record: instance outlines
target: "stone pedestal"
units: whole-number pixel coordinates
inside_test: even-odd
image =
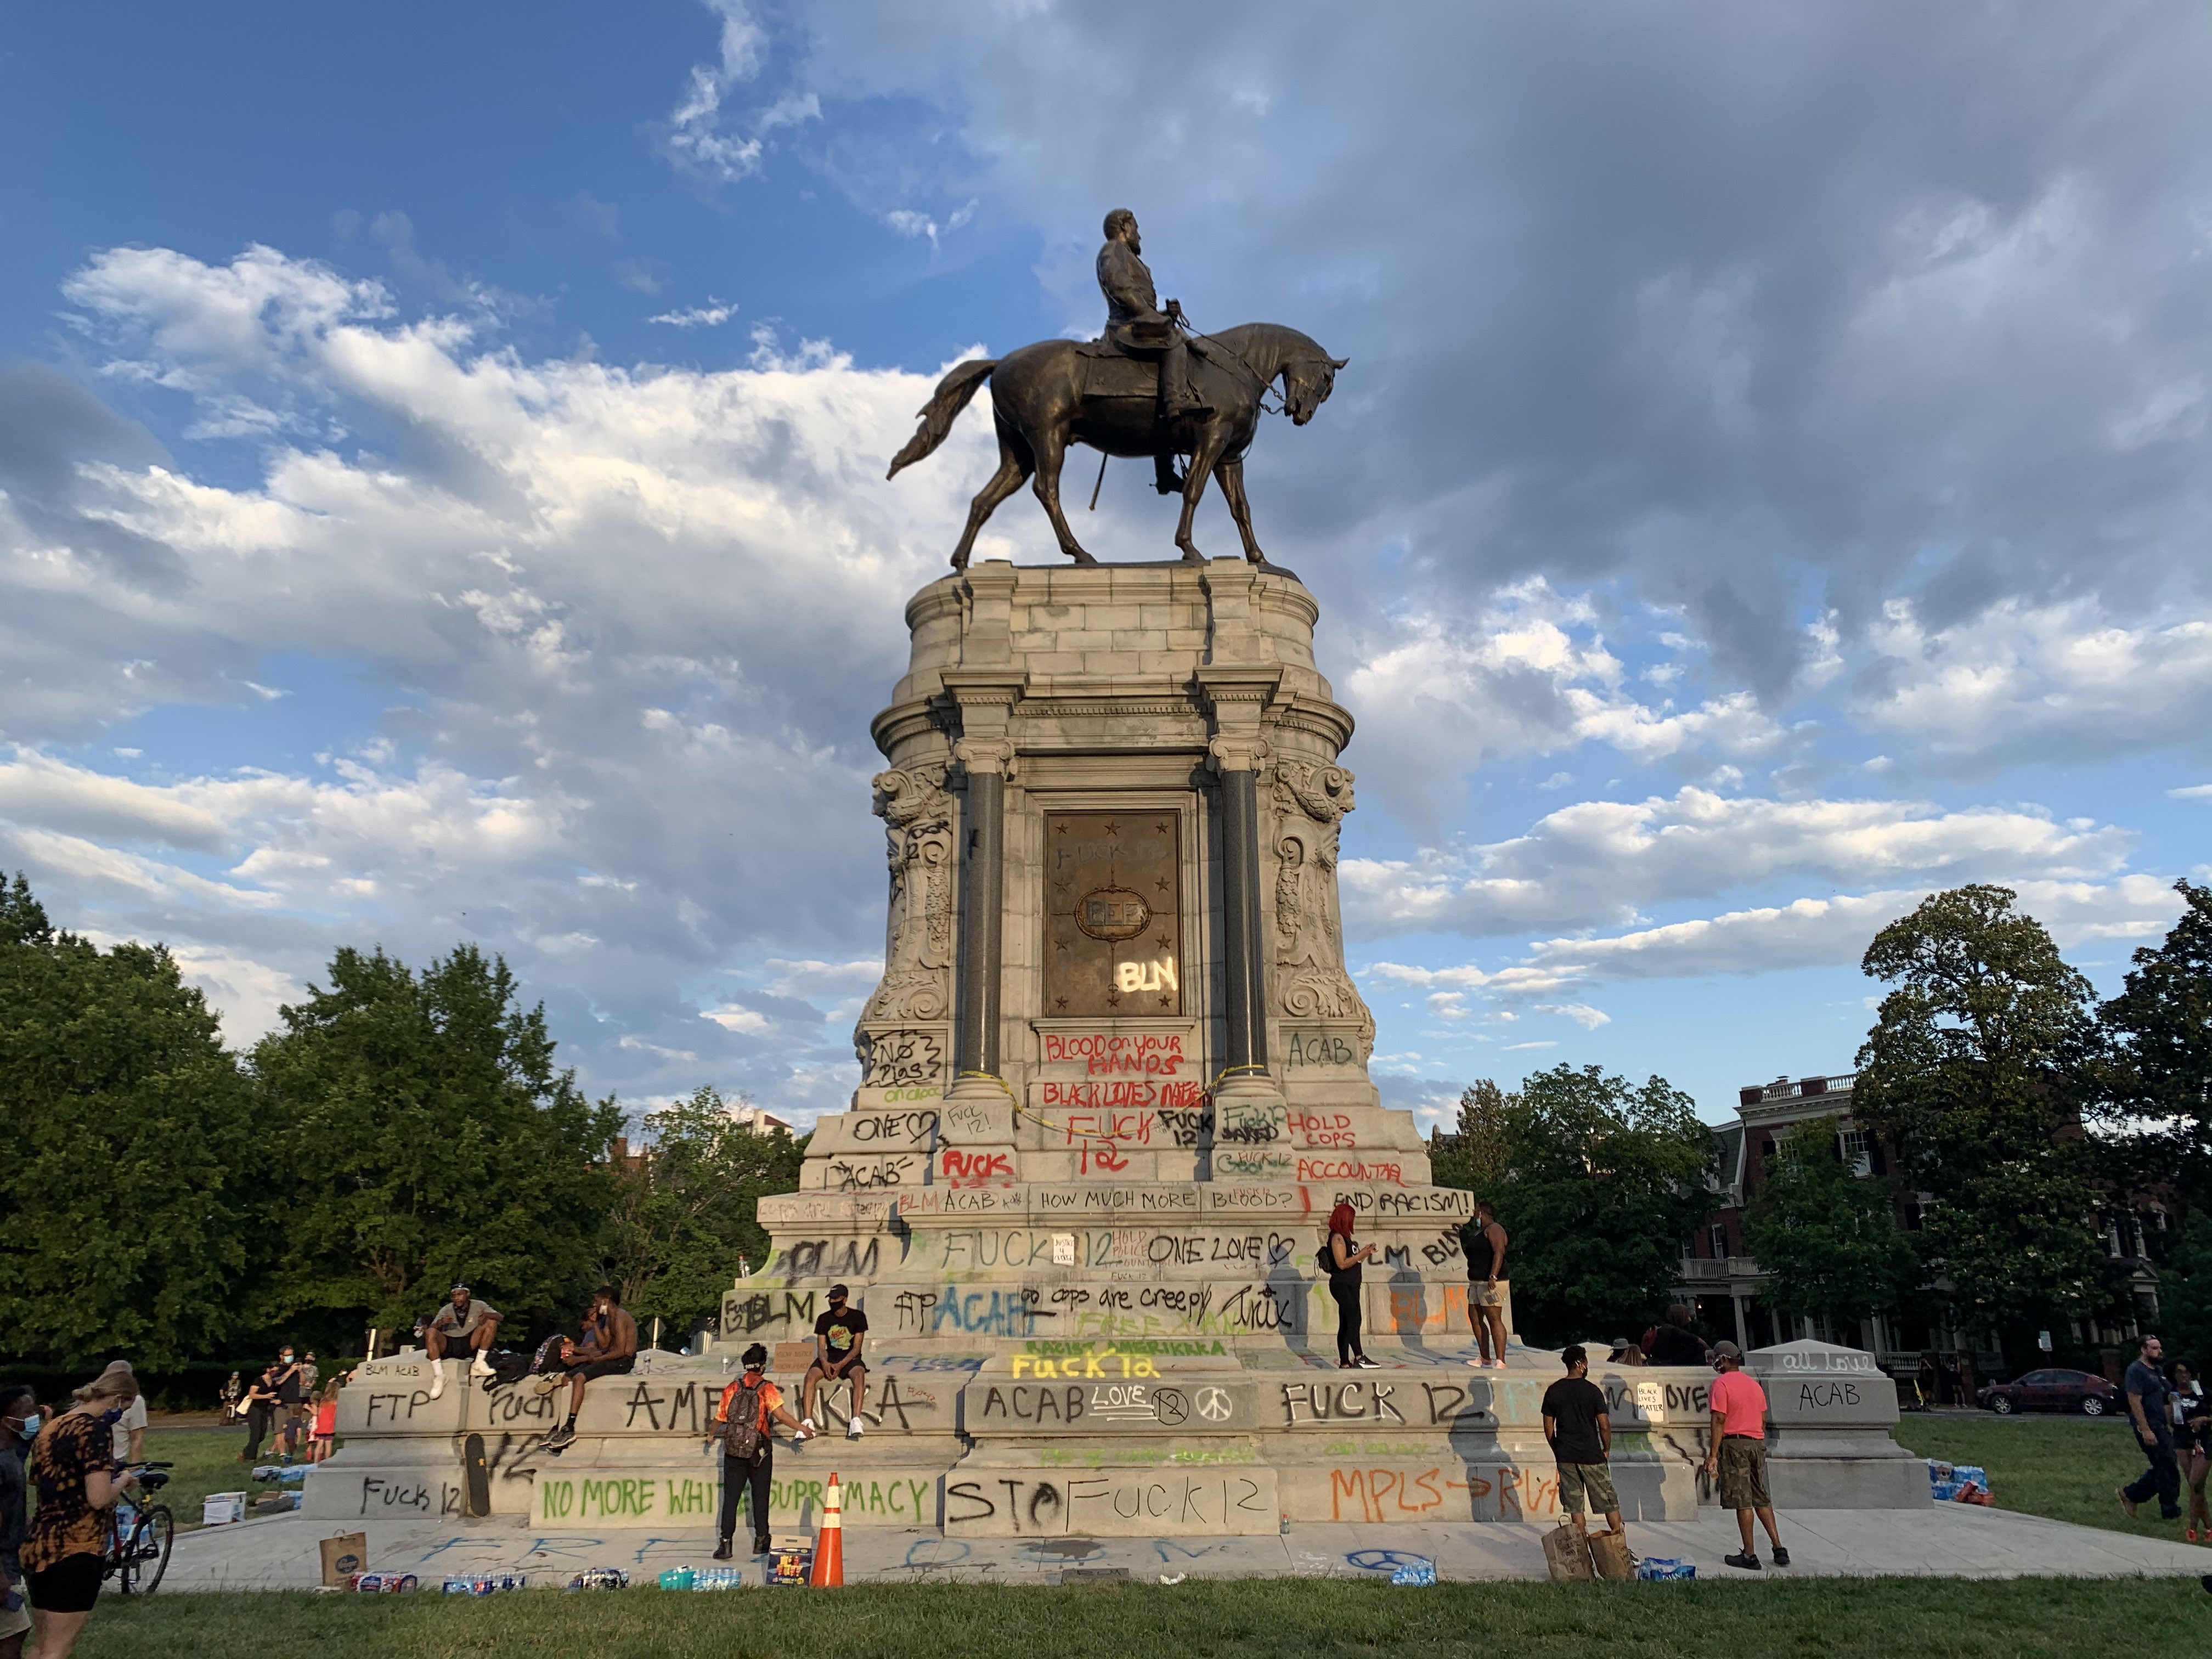
[[[554,1527],[711,1527],[720,1467],[703,1442],[713,1398],[750,1342],[764,1341],[793,1406],[829,1286],[842,1281],[869,1320],[865,1437],[846,1439],[853,1402],[841,1386],[819,1402],[825,1440],[777,1446],[772,1524],[811,1525],[829,1469],[842,1476],[846,1525],[922,1525],[983,1537],[1274,1533],[1285,1522],[1557,1521],[1557,1480],[1539,1409],[1558,1358],[1514,1346],[1505,1369],[1475,1370],[1460,1229],[1471,1194],[1437,1186],[1411,1115],[1383,1108],[1367,1071],[1375,1025],[1345,967],[1336,879],[1339,824],[1353,806],[1352,775],[1338,764],[1352,728],[1313,659],[1314,599],[1287,573],[1223,562],[1033,569],[993,562],[931,584],[908,604],[912,660],[872,729],[889,766],[874,780],[890,872],[885,969],[854,1030],[863,1078],[848,1111],[820,1122],[796,1194],[762,1200],[772,1260],[728,1292],[713,1352],[591,1383],[576,1443],[556,1458],[538,1444],[556,1408],[527,1389],[482,1390],[457,1380],[433,1403],[419,1353],[366,1366],[341,1406],[348,1449],[310,1479],[308,1512],[331,1521],[401,1510],[456,1516],[465,1437],[484,1434],[495,1512]],[[1905,1501],[1918,1468],[1887,1440],[1895,1395],[1863,1355],[1778,1352],[1769,1386],[1817,1374],[1826,1391],[1777,1399],[1777,1499],[1875,1505]],[[1632,1518],[1688,1517],[1701,1502],[1708,1371],[1598,1369],[1616,1429],[1615,1480]],[[1336,1310],[1316,1259],[1340,1201],[1379,1255],[1365,1267],[1360,1318],[1379,1371],[1336,1368]]]

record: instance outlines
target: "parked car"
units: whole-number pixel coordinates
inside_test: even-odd
[[[2044,1369],[2031,1371],[2010,1382],[1990,1382],[1978,1392],[1979,1404],[2000,1415],[2033,1411],[2077,1412],[2093,1418],[2123,1409],[2118,1389],[2103,1377],[2076,1370]]]

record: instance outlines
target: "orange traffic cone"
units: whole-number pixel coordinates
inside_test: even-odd
[[[842,1496],[837,1474],[833,1471],[829,1477],[814,1551],[811,1588],[844,1587],[842,1541]]]

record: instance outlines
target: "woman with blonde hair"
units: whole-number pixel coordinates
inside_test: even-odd
[[[20,1553],[29,1593],[38,1659],[67,1659],[93,1610],[104,1577],[108,1537],[107,1511],[136,1480],[135,1474],[118,1474],[113,1455],[113,1425],[140,1393],[129,1365],[118,1363],[74,1394],[74,1407],[44,1425],[33,1443],[30,1462],[37,1505]]]

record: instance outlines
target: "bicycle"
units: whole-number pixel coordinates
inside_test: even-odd
[[[143,1498],[158,1493],[172,1477],[165,1472],[174,1465],[166,1462],[150,1462],[137,1466],[138,1495],[118,1498],[112,1516],[103,1577],[118,1577],[123,1595],[155,1593],[166,1571],[173,1542],[175,1527],[172,1511],[166,1504],[144,1503]]]

